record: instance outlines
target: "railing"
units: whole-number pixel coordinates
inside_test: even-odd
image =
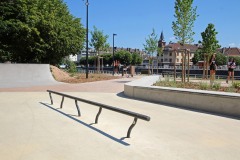
[[[102,108],[106,109],[120,113],[133,117],[134,117],[134,121],[133,122],[129,128],[127,134],[127,138],[130,138],[130,135],[133,128],[136,124],[138,119],[141,119],[146,121],[150,121],[150,117],[142,114],[137,113],[122,109],[114,107],[107,105],[92,101],[77,97],[76,97],[69,95],[54,91],[48,90],[46,91],[49,92],[50,100],[51,100],[51,104],[53,104],[52,94],[54,94],[62,96],[62,99],[60,107],[61,109],[63,106],[64,99],[65,97],[76,100],[75,101],[75,104],[78,112],[78,116],[82,116],[81,115],[80,109],[77,102],[79,101],[93,105],[98,106],[99,108],[99,110],[95,118],[95,124],[99,123],[98,122],[98,119],[101,113],[102,109]]]
[[[174,66],[153,66],[153,69],[174,69]],[[190,66],[190,70],[203,70],[203,67],[201,66]],[[221,66],[219,66],[218,65],[217,70],[228,70],[227,66],[225,65]],[[148,69],[148,65],[144,66],[135,66],[136,68],[141,69]],[[176,69],[180,70],[181,68],[182,70],[182,66],[176,66]],[[240,66],[235,66],[237,67],[233,70],[240,70]],[[152,69],[152,66],[150,66],[150,69]],[[188,66],[186,66],[186,69],[188,69]],[[209,70],[209,67],[208,68]]]

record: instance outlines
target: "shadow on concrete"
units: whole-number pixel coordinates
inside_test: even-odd
[[[124,94],[124,90],[123,92],[120,92],[116,94],[118,97],[129,99],[133,99],[128,97]]]
[[[99,133],[108,138],[112,139],[114,141],[126,146],[127,146],[131,145],[127,143],[123,141],[122,142],[122,138],[120,139],[119,139],[108,134],[107,133],[100,130],[92,126],[91,126],[92,124],[89,125],[89,124],[83,122],[78,119],[75,118],[65,113],[54,108],[49,105],[51,104],[42,103],[44,102],[38,102],[41,104],[49,108],[50,109],[51,109],[71,119],[91,129]]]
[[[127,83],[132,81],[115,81],[115,83]]]
[[[179,106],[165,103],[155,102],[147,101],[142,99],[136,98],[132,98],[125,95],[124,92],[120,92],[116,94],[118,95],[117,96],[122,98],[135,100],[138,101],[146,102],[154,104],[158,104],[163,105],[167,107],[171,107],[179,109],[181,109],[189,111],[201,113],[206,114],[222,117],[227,118],[238,120],[240,120],[240,117],[236,117],[222,114],[212,112],[208,112],[203,110],[195,109]]]

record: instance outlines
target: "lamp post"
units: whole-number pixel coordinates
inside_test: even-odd
[[[113,63],[113,76],[114,74],[114,67],[115,69],[114,62],[114,51],[115,53],[114,44],[114,36],[118,35],[113,33],[113,59],[112,57]]]
[[[88,65],[88,4],[89,6],[88,0],[87,0],[85,4],[86,4],[86,79],[88,79],[88,71],[89,73],[88,68],[89,70]]]

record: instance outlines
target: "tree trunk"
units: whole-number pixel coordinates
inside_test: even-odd
[[[153,57],[152,60],[152,70],[151,74],[153,74]]]
[[[205,69],[206,71],[206,56],[204,52],[204,56],[203,67],[203,77],[201,78],[205,79],[206,77],[204,76],[206,76],[205,72],[206,74]]]
[[[149,60],[148,69],[148,76],[150,73],[150,58],[149,56]]]
[[[208,74],[209,62],[209,58],[207,53],[206,60],[206,79],[208,79]]]
[[[174,67],[174,82],[176,82],[176,49],[174,52],[175,54]]]
[[[188,51],[188,81],[189,83],[190,70],[190,51]]]
[[[181,78],[183,84],[184,81],[184,54],[182,52],[182,77]]]
[[[183,80],[185,84],[186,81],[186,50],[184,50],[184,67],[183,71],[184,75]]]

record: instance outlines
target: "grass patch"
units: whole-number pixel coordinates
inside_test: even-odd
[[[166,77],[164,80],[160,80],[153,85],[156,86],[168,87],[179,88],[185,88],[190,89],[207,90],[215,91],[226,92],[233,92],[240,93],[240,82],[234,82],[232,85],[232,86],[227,87],[221,86],[221,81],[215,81],[213,85],[211,87],[209,83],[205,82],[189,82],[183,83],[180,81],[174,81]]]

